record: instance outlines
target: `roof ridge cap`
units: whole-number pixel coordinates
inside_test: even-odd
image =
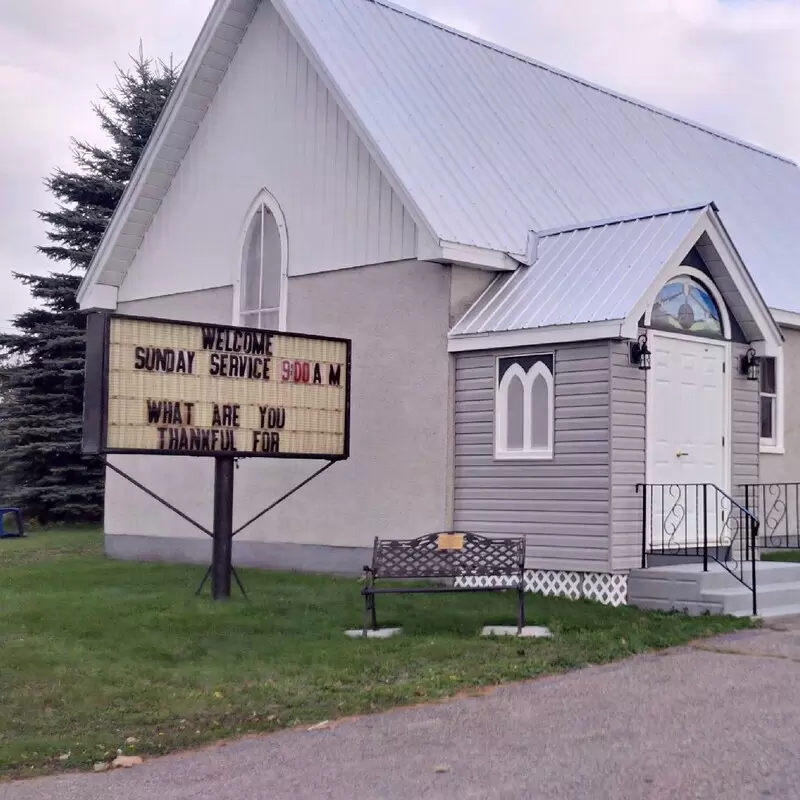
[[[541,239],[562,234],[601,227],[623,224],[642,220],[694,211],[699,211],[709,208],[718,211],[717,205],[712,201],[652,211],[638,212],[621,216],[572,224],[535,232],[537,237]]]

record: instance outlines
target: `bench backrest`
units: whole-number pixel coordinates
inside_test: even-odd
[[[463,544],[459,549],[440,549],[440,534],[431,534],[412,540],[385,540],[375,539],[372,569],[375,578],[395,578],[402,579],[425,578],[452,578],[466,576],[506,576],[521,577],[524,570],[525,554],[525,538],[488,538],[473,533],[456,534],[462,538]]]

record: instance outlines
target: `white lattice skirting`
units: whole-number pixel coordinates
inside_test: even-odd
[[[624,574],[574,572],[570,571],[536,570],[529,570],[524,573],[525,590],[547,596],[559,596],[575,599],[584,598],[615,607],[627,604],[627,586],[628,576]],[[455,579],[455,585],[464,587],[503,586],[512,586],[516,583],[513,577],[502,577],[469,576]]]

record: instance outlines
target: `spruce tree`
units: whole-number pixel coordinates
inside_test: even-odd
[[[35,212],[48,227],[46,244],[37,251],[68,270],[39,274],[12,274],[27,286],[38,304],[13,319],[14,332],[0,335],[0,486],[3,492],[0,502],[22,506],[26,514],[44,523],[100,521],[102,515],[104,470],[101,459],[81,454],[85,318],[77,306],[76,291],[177,79],[177,70],[170,64],[145,59],[140,50],[131,70],[118,69],[115,89],[101,93],[101,102],[92,106],[108,139],[105,147],[72,139],[74,171],[55,170],[44,182],[57,201],[55,210]]]

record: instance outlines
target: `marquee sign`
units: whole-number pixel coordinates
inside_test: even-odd
[[[341,460],[349,456],[350,340],[299,334],[99,313],[90,316],[87,331],[87,357],[83,448],[86,453],[293,458]]]

